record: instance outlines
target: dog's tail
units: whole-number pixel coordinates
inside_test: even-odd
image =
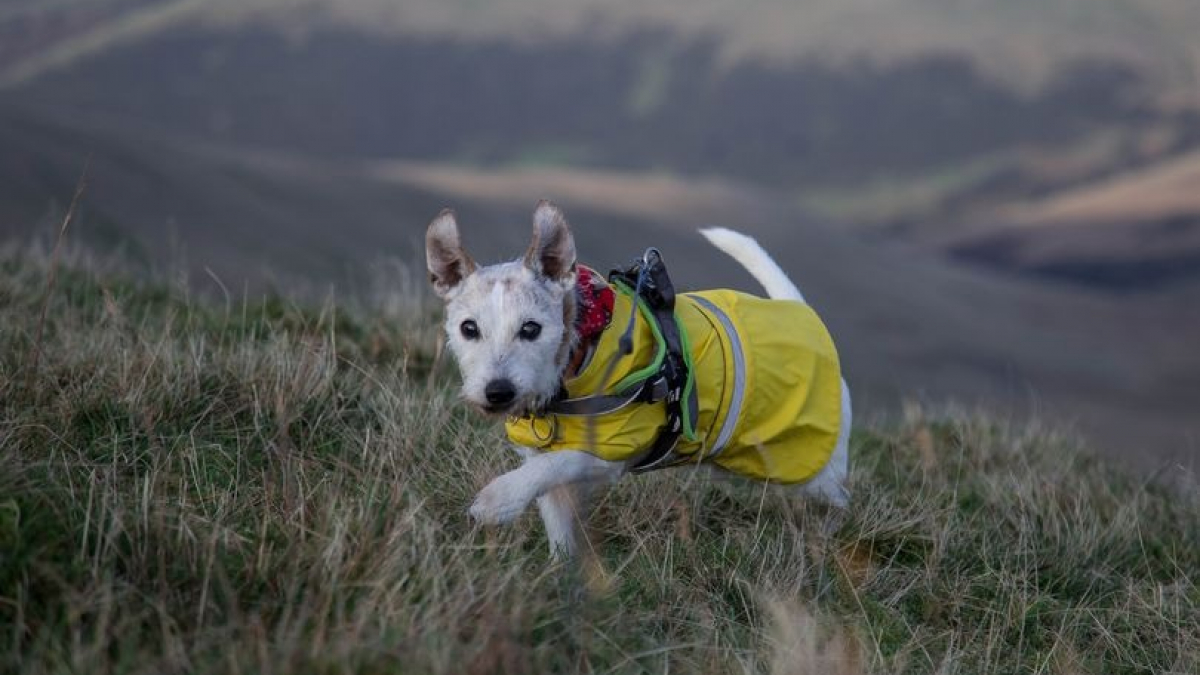
[[[752,237],[724,228],[707,228],[700,231],[712,244],[736,260],[763,286],[771,299],[784,299],[806,302],[800,291],[773,259]]]

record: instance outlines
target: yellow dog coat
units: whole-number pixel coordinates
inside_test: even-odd
[[[828,462],[838,439],[841,411],[841,383],[838,356],[826,327],[809,305],[791,301],[767,300],[728,289],[677,295],[675,309],[692,378],[688,385],[698,389],[698,419],[686,419],[675,453],[690,461],[709,461],[735,474],[780,484],[802,483],[814,477]],[[517,444],[546,451],[569,449],[584,451],[609,461],[636,460],[651,447],[665,421],[664,402],[635,402],[612,412],[591,416],[548,413],[533,417],[511,418],[505,426],[509,439]],[[620,330],[612,325],[601,333],[592,358],[577,375],[564,383],[568,399],[623,392],[655,368],[663,346],[648,308],[639,300],[632,352],[616,361]],[[612,317],[628,317],[634,300],[629,289],[617,283]]]

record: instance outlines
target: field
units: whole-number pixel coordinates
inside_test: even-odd
[[[282,296],[198,298],[170,279],[138,280],[114,264],[71,253],[57,268],[48,254],[10,248],[0,263],[0,672],[217,673],[769,672],[773,673],[1022,672],[1085,673],[1197,672],[1200,668],[1200,500],[1188,488],[1132,479],[1052,429],[1009,425],[979,414],[910,412],[902,424],[854,430],[853,509],[840,521],[814,506],[784,502],[769,492],[712,485],[682,471],[627,480],[602,501],[591,530],[595,554],[581,568],[550,563],[540,526],[531,515],[511,530],[472,527],[464,512],[473,492],[512,464],[499,430],[456,403],[453,370],[438,353],[435,308],[404,267],[380,267],[376,289],[310,306]]]

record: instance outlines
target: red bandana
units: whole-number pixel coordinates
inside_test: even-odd
[[[582,265],[578,265],[576,291],[578,307],[575,327],[581,343],[586,343],[598,335],[608,326],[611,319],[614,303],[613,291],[598,273],[591,269]]]

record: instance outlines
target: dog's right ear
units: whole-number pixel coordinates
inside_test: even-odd
[[[426,259],[431,282],[435,291],[443,299],[468,276],[476,270],[476,264],[462,246],[453,209],[445,208],[431,221],[426,234]]]

